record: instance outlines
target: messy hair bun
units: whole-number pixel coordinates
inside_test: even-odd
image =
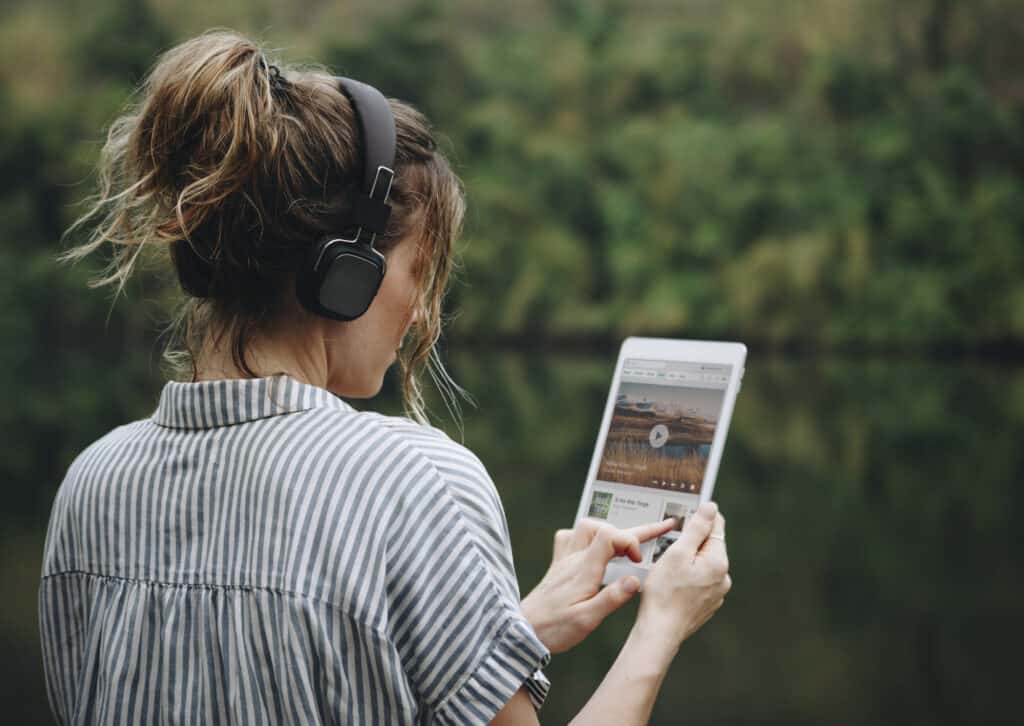
[[[259,259],[267,246],[296,252],[328,234],[338,232],[361,181],[359,138],[353,109],[331,75],[320,68],[290,68],[271,62],[256,43],[234,32],[212,31],[172,48],[158,60],[125,113],[112,123],[98,163],[99,191],[88,210],[67,232],[95,220],[87,241],[62,253],[61,261],[75,261],[110,243],[112,260],[90,286],[116,285],[115,297],[122,292],[142,254],[171,264],[185,293],[171,323],[165,356],[176,376],[196,378],[196,358],[203,345],[229,335],[235,366],[247,376],[256,377],[246,359],[247,342],[269,326],[294,288],[294,275],[262,267]],[[392,211],[388,227],[375,246],[384,252],[405,235],[416,232],[419,240],[417,315],[400,357],[406,411],[416,419],[426,420],[418,372],[432,364],[432,375],[447,394],[453,387],[433,351],[441,330],[441,304],[452,263],[453,243],[461,228],[464,206],[461,184],[436,146],[427,120],[411,106],[390,99],[396,126],[396,175],[390,200]]]

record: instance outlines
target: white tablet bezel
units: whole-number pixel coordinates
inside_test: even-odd
[[[737,394],[741,386],[746,355],[746,346],[740,343],[675,339],[630,337],[621,346],[605,409],[575,521],[577,525],[586,515],[614,408],[616,394],[619,389],[624,360],[633,358],[728,365],[732,367],[724,396],[721,414],[714,435],[700,494],[700,502],[711,500]],[[634,574],[643,579],[649,568],[634,564],[623,558],[615,558],[607,569],[603,582],[608,583],[626,574]]]

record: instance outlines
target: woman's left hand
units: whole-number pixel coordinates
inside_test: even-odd
[[[521,602],[521,610],[536,632],[539,638],[553,654],[567,651],[583,640],[610,614],[626,603],[640,588],[640,580],[632,575],[621,578],[601,590],[601,582],[606,566],[612,557],[625,555],[635,562],[641,561],[640,543],[671,531],[677,520],[670,518],[663,521],[624,530],[600,520],[583,518],[573,530],[560,530],[555,533],[552,563],[542,580]]]

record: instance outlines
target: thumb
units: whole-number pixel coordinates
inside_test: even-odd
[[[700,505],[696,513],[688,518],[684,526],[678,542],[688,556],[693,557],[710,534],[717,514],[717,505],[712,502],[705,502]]]
[[[636,576],[628,575],[607,586],[592,598],[577,605],[577,612],[588,625],[588,630],[593,630],[609,615],[627,603],[640,588],[640,581]]]

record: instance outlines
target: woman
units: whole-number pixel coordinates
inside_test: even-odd
[[[520,602],[503,511],[493,484],[476,456],[425,422],[417,373],[432,357],[441,324],[441,304],[463,211],[461,189],[419,112],[397,101],[374,101],[373,89],[314,70],[279,70],[250,40],[219,31],[188,41],[165,54],[148,77],[138,104],[113,124],[100,162],[101,193],[91,213],[104,216],[88,242],[64,255],[73,261],[111,243],[115,256],[99,284],[124,285],[141,255],[169,258],[185,292],[168,355],[190,382],[167,382],[153,416],[116,428],[75,458],[56,497],[48,531],[40,595],[41,632],[50,700],[58,721],[68,723],[534,723],[549,684],[541,671],[552,653],[570,649],[640,588],[634,577],[600,590],[600,576],[612,556],[640,557],[639,544],[672,528],[673,520],[627,532],[591,520],[556,535],[553,565],[538,587]],[[650,572],[632,633],[605,679],[578,716],[579,723],[644,724],[663,676],[680,643],[715,612],[729,588],[722,516],[707,503]],[[341,397],[372,398],[394,361],[400,361],[408,419],[355,411]],[[393,124],[392,166],[375,162],[388,142],[379,127]],[[373,103],[386,103],[387,124]]]

